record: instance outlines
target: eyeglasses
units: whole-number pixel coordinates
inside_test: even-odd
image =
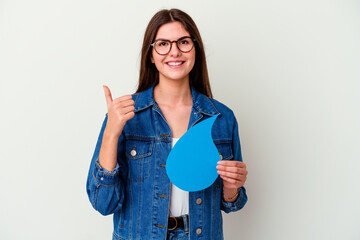
[[[181,52],[186,53],[190,51],[191,51],[194,46],[194,42],[197,40],[189,37],[183,37],[175,41],[172,41],[164,39],[159,39],[157,40],[153,43],[151,45],[159,55],[164,55],[168,54],[171,50],[173,44],[171,43],[176,42],[177,47]]]

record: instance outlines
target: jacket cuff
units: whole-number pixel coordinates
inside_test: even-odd
[[[234,211],[236,211],[242,208],[245,204],[247,200],[247,196],[246,196],[244,187],[240,187],[242,188],[239,188],[238,195],[237,199],[233,202],[226,202],[222,197],[221,199],[224,210],[227,213]]]
[[[101,167],[100,163],[99,165],[99,160],[98,158],[95,162],[95,166],[93,174],[93,176],[98,184],[100,185],[107,186],[111,186],[116,185],[119,180],[119,164],[117,163],[115,168],[114,168],[112,172],[109,171]]]

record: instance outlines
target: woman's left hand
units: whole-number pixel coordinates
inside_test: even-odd
[[[247,171],[245,163],[238,161],[232,161],[220,160],[216,168],[218,169],[218,173],[223,180],[223,184],[224,188],[232,189],[237,189],[244,185],[247,178],[248,171]]]

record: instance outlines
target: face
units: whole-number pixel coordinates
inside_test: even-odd
[[[159,55],[152,47],[152,55],[151,60],[155,65],[159,72],[159,81],[189,81],[189,73],[193,67],[195,63],[195,45],[192,50],[186,53],[180,51],[177,47],[175,42],[174,42],[169,53],[165,55]],[[174,41],[186,36],[190,37],[190,34],[184,29],[183,25],[179,22],[172,22],[163,25],[160,27],[155,38],[155,42],[158,39],[166,39],[172,41]],[[172,64],[177,63],[182,63],[179,65],[172,66]]]

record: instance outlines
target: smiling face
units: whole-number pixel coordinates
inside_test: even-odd
[[[152,52],[151,62],[155,64],[156,67],[159,72],[159,81],[189,81],[189,74],[193,67],[195,63],[195,45],[190,52],[184,53],[179,50],[174,42],[169,53],[165,55],[159,55],[153,47]],[[180,22],[172,22],[163,25],[160,27],[155,38],[155,42],[158,39],[166,39],[171,41],[175,41],[185,36],[191,37],[189,33],[188,33]]]

